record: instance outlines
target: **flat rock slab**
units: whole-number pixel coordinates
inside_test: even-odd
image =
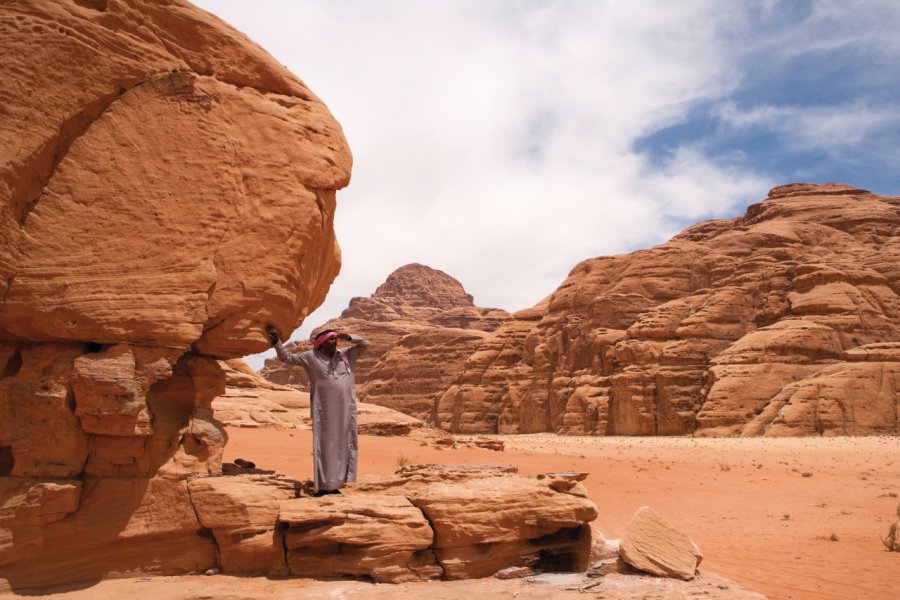
[[[589,522],[596,518],[597,512],[593,503],[580,495],[560,493],[541,480],[514,477],[492,477],[456,483],[439,483],[414,491],[409,499],[424,512],[435,531],[435,552],[447,578],[452,579],[489,576],[510,566],[524,566],[555,571],[585,569],[591,541]]]
[[[433,539],[433,532],[422,512],[402,496],[370,495],[340,495],[317,498],[307,497],[282,502],[278,519],[287,526],[284,535],[288,567],[291,574],[304,577],[367,576],[378,582],[398,582],[438,578],[443,574],[430,549]]]
[[[639,570],[664,577],[692,580],[702,559],[702,555],[699,549],[690,538],[667,522],[657,513],[648,507],[642,507],[637,512],[628,525],[619,549],[621,558],[627,563]]]
[[[240,476],[195,478],[188,482],[191,498],[201,525],[212,530],[219,550],[220,566],[223,572],[231,574],[281,574],[284,569],[284,550],[276,528],[276,522],[281,503],[285,500],[295,497],[299,492],[289,481],[269,476],[242,475]]]

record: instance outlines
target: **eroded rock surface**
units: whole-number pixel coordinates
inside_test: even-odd
[[[5,108],[0,135],[0,339],[48,343],[54,341],[130,342],[190,349],[225,358],[262,351],[268,346],[263,326],[269,321],[288,332],[321,302],[340,265],[332,224],[336,190],[349,182],[351,157],[339,125],[303,83],[239,32],[186,2],[89,3],[24,1],[4,4],[0,17],[4,49],[0,67],[0,100]]]
[[[900,337],[900,198],[878,196],[843,184],[792,184],[773,189],[766,200],[752,206],[739,218],[698,223],[660,246],[626,255],[590,259],[579,264],[545,303],[514,315],[484,339],[438,402],[436,424],[451,431],[470,433],[527,433],[547,431],[583,435],[854,435],[899,432],[900,392],[898,349]]]
[[[236,512],[250,512],[245,529],[226,530],[218,539],[215,511],[198,512],[190,486],[201,479],[218,480],[227,433],[212,411],[212,400],[225,392],[226,375],[217,359],[255,353],[267,347],[266,322],[291,331],[321,302],[341,264],[332,226],[336,191],[349,182],[351,157],[339,125],[303,83],[239,32],[186,2],[23,1],[0,6],[0,81],[0,403],[0,578],[15,590],[95,579],[122,572],[175,573],[203,570],[245,555],[256,557],[259,518],[252,493]],[[198,483],[197,498],[213,492]]]
[[[396,269],[369,298],[354,297],[339,318],[327,322],[319,329],[332,329],[357,333],[373,343],[359,359],[356,375],[359,400],[388,407],[430,423],[435,423],[437,400],[471,354],[476,351],[485,337],[507,320],[509,314],[502,310],[476,307],[472,298],[458,281],[442,272],[416,263]],[[270,358],[261,372],[270,381],[307,389],[308,383],[304,370]],[[312,347],[308,342],[287,344],[288,350],[301,351]]]
[[[170,535],[200,524],[216,543],[200,546],[192,558],[198,569],[216,567],[229,574],[330,578],[352,576],[393,583],[483,577],[511,567],[527,567],[533,572],[564,572],[586,570],[591,550],[590,522],[597,517],[596,507],[586,497],[582,486],[560,492],[548,479],[516,477],[514,468],[441,465],[414,465],[401,468],[393,477],[345,486],[340,495],[316,498],[303,495],[301,483],[268,473],[244,473],[174,482],[155,481],[147,492],[165,499],[179,489],[184,495],[160,511],[158,519],[172,521],[152,523],[139,504],[132,535],[150,535],[155,528]],[[29,525],[19,524],[17,535],[35,530],[38,523],[57,522],[72,510],[71,499],[80,482],[65,482],[52,489],[41,487],[17,508],[28,513]],[[6,499],[23,497],[24,486],[0,490],[0,519],[10,518]],[[58,498],[42,511],[35,510],[37,497]],[[127,502],[109,517],[113,528],[117,515],[135,507]],[[119,490],[128,501],[138,490],[133,487]],[[59,536],[79,533],[60,524]],[[218,549],[218,558],[199,551],[204,549]],[[197,513],[189,520],[185,508]]]

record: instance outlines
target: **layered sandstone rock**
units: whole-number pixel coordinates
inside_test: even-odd
[[[0,575],[13,590],[36,588],[74,582],[92,581],[125,572],[174,573],[205,570],[215,566],[217,550],[213,540],[201,535],[203,531],[190,500],[187,480],[158,478],[93,478],[85,481],[11,478],[0,478]],[[54,503],[61,503],[63,494],[70,494],[64,508],[42,518],[23,519],[21,513],[34,504],[28,500],[40,495],[49,495]],[[72,497],[80,484],[77,500]]]
[[[212,405],[217,419],[226,425],[238,427],[262,427],[269,426],[285,428],[311,428],[311,420],[309,412],[309,394],[293,388],[272,383],[261,377],[239,358],[220,362],[226,376],[226,384],[225,393],[216,398]]]
[[[234,540],[256,527],[256,520],[215,539],[216,516],[197,511],[188,482],[221,475],[225,430],[213,414],[211,401],[225,391],[226,376],[218,361],[267,348],[266,322],[289,332],[321,302],[340,265],[332,225],[336,191],[349,181],[351,157],[338,124],[305,85],[240,33],[185,2],[41,2],[25,0],[0,7],[3,52],[0,61],[0,271],[0,577],[15,589],[89,580],[124,571],[175,573],[207,569],[248,545]]]
[[[579,264],[544,304],[517,314],[485,339],[438,402],[438,425],[451,431],[521,433],[544,431],[594,435],[658,435],[694,433],[705,435],[780,435],[897,433],[900,398],[897,345],[900,340],[900,198],[881,197],[849,186],[794,184],[775,188],[766,200],[750,207],[743,217],[696,224],[663,245],[626,255],[591,259]]]
[[[477,307],[458,281],[442,272],[417,263],[398,268],[369,298],[354,297],[340,317],[324,324],[319,330],[332,329],[356,333],[373,342],[357,363],[356,381],[360,400],[394,409],[430,423],[434,423],[437,399],[489,332],[496,330],[509,317],[505,311]],[[261,372],[270,381],[306,389],[308,384],[304,370],[270,358]],[[310,349],[311,344],[304,342],[286,345],[294,352]]]
[[[281,533],[277,526],[277,519],[281,503],[298,495],[298,486],[293,481],[271,476],[240,475],[227,477],[197,478],[189,481],[190,496],[201,525],[213,534],[219,553],[219,566],[223,572],[247,575],[284,574],[284,556]]]
[[[435,529],[435,555],[447,578],[454,579],[489,576],[509,566],[527,566],[536,570],[557,571],[584,571],[587,567],[591,544],[591,532],[586,523],[596,518],[597,513],[592,503],[586,500],[583,489],[560,492],[548,483],[536,480],[512,479],[501,481],[489,478],[430,486],[414,494],[410,500],[422,510]]]
[[[527,567],[533,572],[584,571],[590,558],[591,534],[589,523],[598,516],[595,505],[585,497],[584,488],[573,480],[566,490],[552,484],[558,477],[540,479],[517,477],[512,468],[443,465],[414,465],[401,468],[393,477],[345,486],[341,495],[313,498],[301,494],[299,483],[270,474],[245,474],[189,480],[188,486],[200,523],[213,534],[220,553],[219,568],[233,574],[327,578],[351,576],[392,583],[423,580],[485,577],[511,567]]]
[[[447,580],[489,576],[511,567],[526,567],[534,571],[583,571],[587,568],[591,549],[591,533],[589,523],[597,517],[596,507],[586,496],[585,488],[575,480],[569,486],[559,486],[557,477],[525,478],[515,476],[513,468],[445,465],[412,465],[399,469],[394,477],[380,481],[356,484],[350,492],[374,498],[400,495],[422,511],[433,532],[430,559]],[[414,567],[413,572],[422,569],[422,561],[404,562]],[[423,571],[418,578],[431,577],[431,572]]]
[[[422,512],[405,497],[372,495],[358,496],[348,495],[312,500],[304,498],[282,503],[278,519],[287,525],[284,535],[288,568],[292,574],[305,577],[320,577],[324,574],[335,576],[367,576],[378,582],[396,582],[437,579],[443,574],[435,562],[431,548],[434,538],[434,532]]]
[[[361,396],[366,402],[394,408],[429,423],[435,423],[437,418],[437,399],[470,355],[476,351],[487,334],[481,331],[452,328],[430,328],[421,331],[410,333],[397,340],[370,370],[362,387]]]

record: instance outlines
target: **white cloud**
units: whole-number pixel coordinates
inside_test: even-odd
[[[900,116],[895,107],[871,106],[866,102],[854,101],[842,105],[834,106],[782,106],[760,105],[744,110],[731,103],[724,104],[717,112],[723,123],[738,129],[760,128],[768,130],[778,135],[784,145],[799,149],[823,149],[835,153],[847,148],[864,144],[874,134],[887,128],[896,128],[900,122]]]
[[[441,269],[460,280],[480,305],[517,309],[531,306],[551,292],[577,262],[595,255],[617,253],[662,242],[686,221],[737,214],[745,203],[760,199],[776,181],[722,164],[698,147],[680,149],[658,169],[632,148],[637,139],[684,120],[697,102],[727,98],[744,76],[735,66],[737,58],[772,41],[748,29],[740,2],[643,2],[339,1],[245,2],[241,0],[204,0],[197,3],[242,30],[303,79],[323,99],[341,123],[355,156],[351,186],[339,192],[336,227],[343,254],[343,269],[326,302],[297,333],[302,338],[312,326],[338,314],[354,295],[369,295],[393,269],[413,261]],[[792,132],[797,143],[844,143],[863,139],[872,128],[897,123],[859,104],[856,117],[845,119],[833,111],[810,112],[768,105],[741,111],[731,104],[720,112],[732,127],[763,125]],[[815,17],[836,23],[827,5]]]

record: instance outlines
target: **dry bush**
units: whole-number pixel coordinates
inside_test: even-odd
[[[411,458],[404,455],[402,452],[398,454],[397,461],[397,468],[401,469],[407,466],[411,463]]]
[[[900,530],[900,520],[891,525],[888,533],[886,537],[881,540],[888,551],[900,551]],[[900,518],[900,504],[897,505],[897,514]]]

